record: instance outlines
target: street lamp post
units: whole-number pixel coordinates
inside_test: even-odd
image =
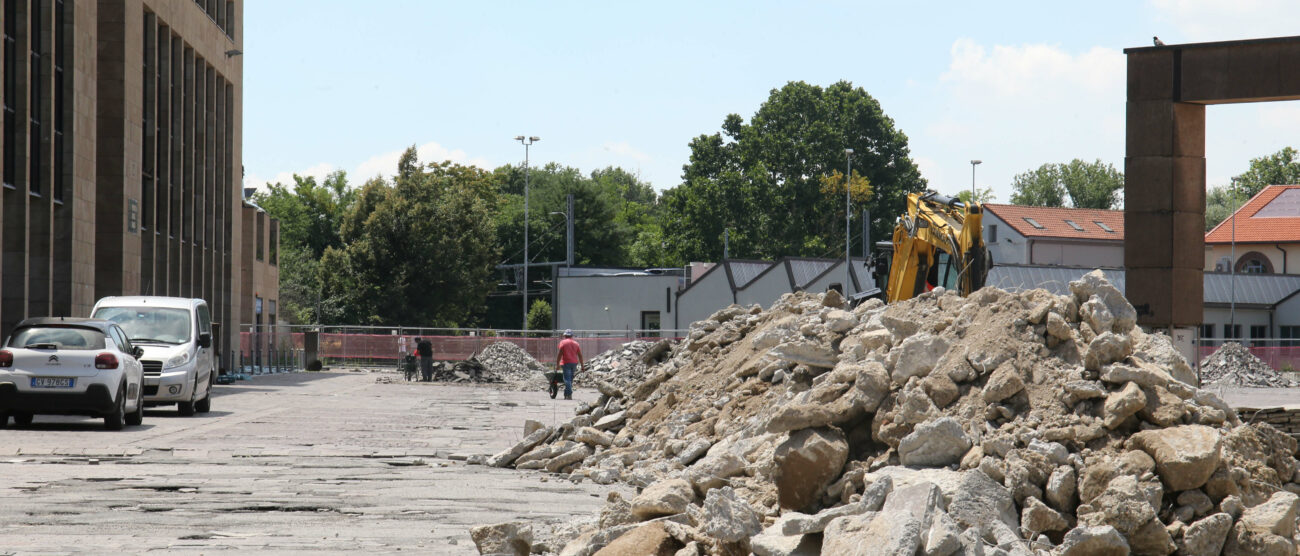
[[[976,199],[975,171],[975,166],[981,164],[982,160],[975,159],[977,160],[971,160],[970,162],[972,166],[972,177],[971,192],[970,203],[967,205],[974,203]]]
[[[528,311],[528,290],[529,242],[529,181],[530,177],[529,154],[529,147],[541,138],[534,136],[525,137],[521,135],[514,138],[525,146],[526,157],[525,162],[525,185],[524,200],[525,204],[524,225],[524,258],[522,270],[523,316],[522,328],[524,332],[528,331],[527,315]]]
[[[851,211],[851,156],[854,151],[851,147],[844,149],[846,156],[846,233],[845,248],[846,280],[844,284],[843,291],[846,298],[850,294],[849,289],[852,282],[850,251],[851,235],[850,229]]]
[[[1235,268],[1236,264],[1235,249],[1235,220],[1237,209],[1237,195],[1240,178],[1238,177],[1231,178],[1232,186],[1231,190],[1233,210],[1231,217],[1231,236],[1230,259],[1230,324],[1229,328],[1234,337],[1237,338],[1235,322]]]

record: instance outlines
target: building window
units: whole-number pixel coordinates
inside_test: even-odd
[[[1094,221],[1094,225],[1095,224],[1104,231],[1108,233],[1115,233],[1115,231],[1104,223],[1100,221]]]
[[[986,243],[996,243],[998,239],[997,238],[997,225],[989,225],[989,236]]]
[[[270,222],[269,241],[269,263],[274,266],[278,266],[278,244],[279,238],[278,221],[273,220]]]
[[[52,199],[57,202],[64,201],[65,176],[68,172],[65,168],[66,157],[64,151],[65,139],[64,135],[67,128],[67,118],[65,114],[67,97],[65,85],[65,70],[69,64],[69,54],[72,36],[68,14],[70,2],[56,0],[54,6],[55,28],[53,66],[54,89],[53,93],[54,111],[52,149],[53,153]]]
[[[1214,324],[1203,324],[1201,327],[1201,335],[1202,339],[1214,339]]]
[[[1273,268],[1271,262],[1266,256],[1259,252],[1255,251],[1251,251],[1239,257],[1235,266],[1236,272],[1250,274],[1269,274],[1273,273]]]
[[[661,315],[659,311],[642,311],[641,316],[641,328],[645,336],[658,336],[657,331],[661,330]]]
[[[264,213],[258,211],[255,218],[255,232],[254,241],[256,242],[255,251],[257,261],[264,261],[264,247],[266,242],[265,229],[265,222]]]
[[[1251,346],[1262,346],[1267,345],[1265,341],[1268,336],[1268,326],[1264,325],[1251,325],[1250,330]]]
[[[1029,217],[1021,217],[1033,227],[1037,229],[1044,229],[1046,228],[1034,219]]]
[[[5,187],[15,188],[15,179],[17,159],[15,146],[20,144],[16,135],[15,106],[17,79],[17,56],[16,42],[17,22],[16,5],[19,0],[4,0],[3,11],[3,114],[4,122],[3,175],[0,179]]]
[[[1234,325],[1226,324],[1222,325],[1224,340],[1236,340],[1241,338],[1241,325],[1238,324]]]
[[[1279,336],[1282,340],[1279,345],[1286,347],[1293,347],[1300,346],[1300,326],[1279,326]]]
[[[1078,231],[1083,232],[1084,228],[1075,222],[1067,219],[1065,221],[1069,226]]]
[[[41,0],[29,0],[29,61],[28,76],[29,90],[28,105],[29,133],[28,154],[29,158],[28,187],[31,195],[40,196],[42,192],[41,185],[41,114],[43,110],[41,103],[42,99],[41,82],[41,48],[43,27],[40,20]]]

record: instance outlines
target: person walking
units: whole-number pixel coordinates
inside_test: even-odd
[[[416,346],[416,353],[419,357],[421,373],[423,381],[428,382],[432,381],[432,368],[433,348],[430,340],[425,340],[417,336],[415,340]]]
[[[585,371],[585,361],[580,346],[573,337],[572,329],[566,329],[563,333],[563,338],[559,343],[556,364],[557,370],[563,369],[563,376],[565,387],[564,400],[572,400],[572,384],[575,371],[581,364],[581,370]]]

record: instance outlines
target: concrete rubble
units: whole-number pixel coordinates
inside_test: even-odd
[[[1297,554],[1296,512],[1300,507],[1296,440],[1264,424],[1245,424],[1213,393],[1193,387],[1195,378],[1165,337],[1135,327],[1136,312],[1098,270],[1070,284],[1071,296],[1036,290],[1015,294],[987,287],[966,298],[939,289],[888,307],[874,300],[850,309],[837,294],[788,294],[770,308],[731,306],[692,326],[688,337],[637,384],[603,388],[597,404],[579,404],[571,421],[537,429],[520,444],[488,459],[496,466],[548,470],[574,481],[622,482],[642,489],[630,502],[612,495],[598,521],[587,520],[546,542],[563,554],[896,554],[900,555]]]
[[[1247,348],[1236,342],[1227,342],[1200,363],[1202,384],[1207,388],[1220,387],[1296,387],[1297,383],[1271,368],[1268,364],[1253,355]]]

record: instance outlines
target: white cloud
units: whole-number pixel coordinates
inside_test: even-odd
[[[1181,36],[1177,37],[1164,36],[1165,42],[1172,42],[1171,37],[1178,41],[1197,42],[1232,40],[1266,37],[1295,35],[1300,16],[1300,3],[1293,0],[1150,0],[1150,5],[1157,11],[1157,18],[1171,24]]]
[[[314,177],[318,183],[323,181],[328,174],[336,170],[334,166],[328,163],[320,163],[302,170],[291,172],[286,171],[277,173],[268,179],[256,174],[249,174],[244,177],[244,188],[255,188],[259,190],[265,190],[268,184],[277,184],[290,185],[294,183],[293,176]]]
[[[951,194],[969,187],[970,159],[984,159],[976,174],[979,187],[992,187],[997,198],[1009,199],[1014,175],[1050,162],[1065,162],[1075,158],[1101,160],[1123,166],[1126,59],[1120,50],[1097,47],[1081,52],[1069,52],[1055,45],[1039,44],[986,46],[965,38],[953,42],[949,68],[939,77],[943,96],[936,106],[937,116],[914,141],[913,152],[932,161],[924,169],[933,189]]]
[[[398,162],[406,148],[372,156],[359,164],[349,173],[349,183],[359,184],[376,176],[390,177],[395,174]],[[487,160],[480,157],[471,158],[465,151],[458,149],[448,149],[436,142],[430,142],[416,146],[416,154],[422,163],[450,161],[460,164],[477,166],[481,168],[491,168]]]

